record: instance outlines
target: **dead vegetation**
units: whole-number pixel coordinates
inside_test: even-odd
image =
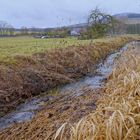
[[[140,53],[140,48],[138,48],[133,50],[129,50],[120,57],[120,59],[116,61],[116,66],[113,72],[110,76],[106,85],[104,89],[104,95],[98,102],[98,107],[95,113],[90,114],[82,119],[77,123],[74,125],[66,123],[63,124],[57,131],[54,138],[56,140],[92,140],[136,140],[140,139],[140,86],[139,88],[140,82],[140,65],[139,67],[140,60],[139,51]]]
[[[136,39],[135,37],[127,36],[121,36],[123,37],[118,37],[105,41],[97,42],[88,46],[75,46],[67,48],[61,48],[48,51],[41,53],[34,54],[32,57],[28,57],[16,56],[15,59],[16,60],[14,64],[2,64],[1,62],[0,69],[0,116],[2,116],[6,113],[15,108],[15,106],[25,100],[41,93],[57,86],[72,82],[76,79],[80,78],[88,73],[93,72],[95,64],[106,57],[110,53],[121,47],[125,44],[131,41]]]
[[[32,121],[15,125],[0,132],[0,140],[16,140],[20,139],[39,140],[49,139],[64,140],[85,140],[83,139],[90,140],[92,139],[97,140],[127,140],[131,139],[135,140],[140,138],[139,130],[140,120],[140,92],[139,88],[140,80],[140,76],[139,74],[140,68],[138,64],[140,63],[140,59],[139,55],[140,49],[135,49],[129,50],[120,57],[120,59],[116,60],[116,67],[113,72],[109,77],[106,86],[100,91],[93,91],[89,89],[84,89],[85,93],[84,96],[74,98],[68,97],[59,97],[55,100],[46,105],[45,109],[37,114],[37,115]],[[85,104],[90,107],[90,108],[86,108]],[[93,105],[95,109],[94,109],[89,106]],[[81,120],[82,115],[87,117],[83,117]],[[57,132],[55,131],[59,128]],[[75,122],[79,122],[75,124]]]

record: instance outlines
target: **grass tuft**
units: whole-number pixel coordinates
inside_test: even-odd
[[[139,129],[140,123],[140,87],[139,89],[140,81],[140,65],[136,65],[140,63],[139,51],[140,53],[140,48],[135,48],[137,49],[128,50],[117,60],[116,60],[115,64],[116,66],[109,79],[105,87],[105,91],[104,95],[100,100],[98,104],[98,107],[95,113],[90,114],[84,118],[82,119],[77,123],[71,126],[71,124],[68,124],[68,128],[64,131],[69,133],[70,137],[67,139],[72,140],[92,140],[90,139],[97,140],[135,140],[140,138],[140,127]],[[67,135],[63,131],[63,137],[60,138],[57,130],[57,135],[58,139],[56,140],[61,140],[66,139]],[[68,131],[71,130],[72,128],[72,131]]]

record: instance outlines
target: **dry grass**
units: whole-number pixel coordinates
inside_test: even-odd
[[[15,56],[15,64],[0,64],[0,116],[2,116],[9,111],[13,109],[20,103],[26,99],[30,98],[33,96],[38,95],[42,92],[44,92],[51,88],[52,88],[68,83],[73,82],[74,80],[86,75],[88,73],[93,72],[95,64],[97,64],[100,60],[105,58],[109,54],[114,51],[120,48],[125,44],[133,40],[137,40],[137,37],[127,36],[120,36],[122,37],[117,37],[105,40],[99,41],[87,46],[74,46],[66,48],[62,48],[54,49],[41,53],[37,53],[31,56]]]
[[[131,139],[132,140],[136,140],[140,139],[140,127],[139,129],[140,121],[140,87],[139,89],[140,81],[140,66],[138,65],[140,62],[140,58],[139,54],[140,50],[139,48],[135,49],[129,50],[120,57],[116,62],[116,66],[114,70],[108,79],[107,83],[102,92],[104,93],[101,99],[97,103],[98,107],[95,113],[92,113],[82,119],[76,124],[65,122],[66,119],[73,115],[69,108],[68,113],[64,112],[62,118],[61,113],[57,112],[57,120],[55,116],[49,118],[46,112],[50,113],[55,114],[53,106],[49,109],[49,105],[47,111],[45,110],[39,113],[32,121],[15,125],[11,127],[0,132],[0,140],[17,140],[21,139],[38,140],[46,140],[50,139],[61,140],[127,140]],[[61,98],[55,100],[62,100],[63,104],[68,104],[68,101]],[[90,96],[86,99],[94,100],[95,96]],[[61,104],[53,104],[58,107]],[[91,95],[95,94],[91,91],[87,91],[92,93]],[[70,104],[75,101],[70,99],[71,100]],[[57,132],[55,130],[60,127]],[[61,126],[60,128],[61,123],[65,123]],[[86,92],[85,95],[89,95]],[[79,100],[77,98],[77,103]],[[58,111],[56,107],[56,112]],[[59,120],[61,116],[61,121]]]
[[[53,138],[56,140],[87,140],[136,140],[140,139],[140,86],[139,88],[140,82],[140,58],[139,51],[140,53],[140,48],[135,49],[129,50],[120,57],[116,62],[116,66],[113,72],[110,76],[106,85],[104,89],[104,95],[98,103],[98,107],[95,113],[91,114],[90,114],[82,119],[77,123],[74,125],[68,124],[66,123],[61,126],[56,133],[55,137]]]

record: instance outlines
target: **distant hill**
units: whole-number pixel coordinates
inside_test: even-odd
[[[112,15],[123,22],[127,24],[140,24],[140,13],[119,13],[121,14]],[[87,27],[87,23],[80,23],[82,24],[78,24],[67,26],[67,27],[72,29],[79,28],[83,28]]]
[[[140,13],[120,13],[122,14],[118,14],[114,15],[115,17],[120,18],[140,18]]]
[[[120,13],[122,14],[117,14],[113,16],[115,17],[123,22],[127,24],[140,24],[140,13]]]
[[[140,13],[122,13],[118,14],[112,15],[119,20],[120,20],[126,24],[130,25],[135,24],[140,24]],[[65,26],[63,26],[71,30],[72,31],[80,32],[80,30],[85,28],[89,25],[86,23],[81,23],[72,25]],[[62,27],[56,27],[54,28],[34,28],[36,29],[32,28],[28,28],[29,32],[30,31],[42,32],[47,31],[45,32],[49,31],[54,30]],[[15,29],[17,32],[22,30],[20,29]]]
[[[79,23],[81,24],[70,25],[66,27],[73,28],[83,28],[89,25],[86,23]]]

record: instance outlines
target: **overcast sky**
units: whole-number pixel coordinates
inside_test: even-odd
[[[28,27],[51,27],[67,25],[69,24],[82,23],[86,21],[86,18],[89,12],[97,6],[104,11],[108,13],[113,14],[127,12],[131,12],[140,13],[140,0],[0,0],[0,20],[2,20],[6,21],[11,24],[15,27],[27,26]]]

